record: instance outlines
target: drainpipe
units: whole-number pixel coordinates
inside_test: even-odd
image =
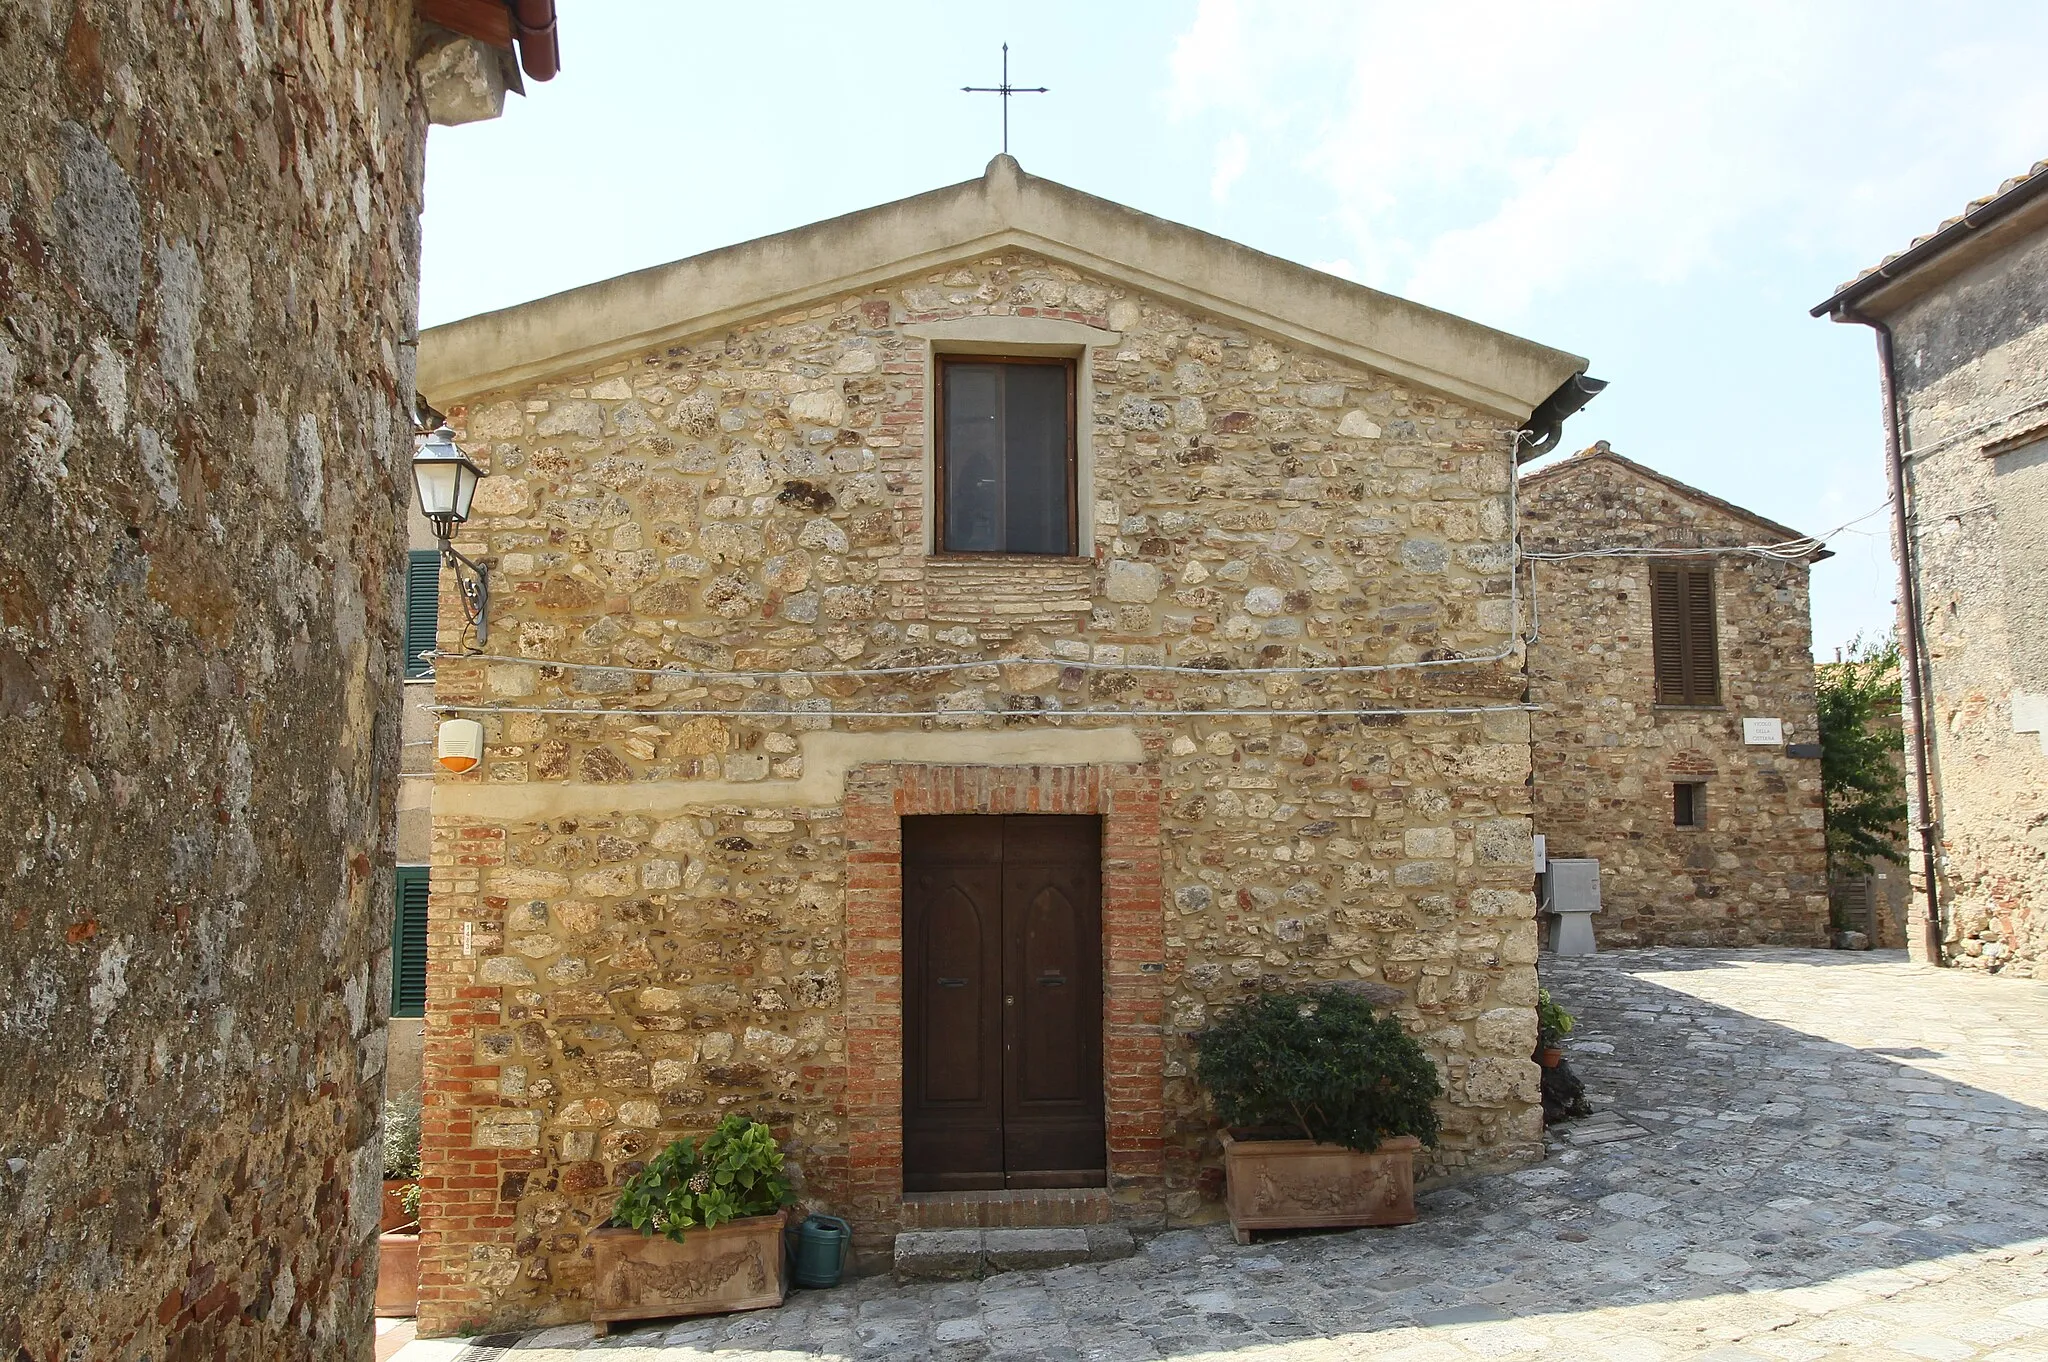
[[[525,74],[537,81],[547,82],[557,74],[560,62],[554,0],[510,0],[508,5],[517,34],[519,54]]]
[[[1930,797],[1928,729],[1920,633],[1921,621],[1907,508],[1896,391],[1892,332],[1887,324],[1845,307],[1834,312],[1834,320],[1866,325],[1875,332],[1879,360],[1887,475],[1891,499],[1891,518],[1902,618],[1902,700],[1910,717],[1917,818],[1915,824],[1921,859],[1926,901],[1927,953],[1932,964],[1946,964],[1942,949],[1945,936],[1940,910],[1936,873],[1935,823]]]

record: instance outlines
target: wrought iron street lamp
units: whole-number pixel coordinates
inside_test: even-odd
[[[478,481],[486,474],[454,444],[453,431],[445,424],[428,435],[416,451],[412,465],[421,510],[433,526],[445,564],[455,576],[466,619],[473,627],[479,648],[487,643],[488,567],[454,550],[450,541],[454,527],[467,520]]]

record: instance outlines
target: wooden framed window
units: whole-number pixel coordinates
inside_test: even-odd
[[[950,554],[1072,555],[1077,552],[1076,365],[1071,359],[938,357],[936,484],[936,550]]]
[[[1713,567],[1711,563],[1657,563],[1650,565],[1655,703],[1665,705],[1714,706],[1720,703]]]
[[[1681,782],[1673,784],[1673,825],[1680,828],[1703,828],[1706,821],[1706,786],[1704,782]]]
[[[395,868],[396,898],[392,934],[391,1003],[390,1016],[395,1017],[423,1017],[425,996],[429,877],[429,867],[421,865],[403,865]]]
[[[431,652],[436,646],[438,614],[440,559],[439,551],[414,549],[408,553],[405,607],[403,675],[407,680],[431,678],[432,662],[420,655],[424,652]]]

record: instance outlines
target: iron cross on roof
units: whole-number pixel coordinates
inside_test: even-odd
[[[1002,80],[998,87],[962,87],[962,92],[977,93],[998,93],[1002,98],[1002,152],[1008,155],[1008,99],[1014,93],[1048,93],[1048,87],[1015,87],[1010,84],[1008,73],[1008,46],[1006,42],[1002,46]]]

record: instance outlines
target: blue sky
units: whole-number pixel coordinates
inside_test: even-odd
[[[2048,43],[2048,6],[2017,4],[1314,3],[1245,0],[702,5],[673,0],[592,0],[562,5],[563,73],[490,123],[433,130],[428,155],[421,321],[434,324],[977,176],[999,145],[998,101],[957,87],[994,84],[1005,39],[1016,83],[1053,89],[1013,100],[1011,149],[1028,171],[1586,356],[1612,387],[1566,427],[1568,450],[1606,438],[1617,451],[1806,532],[1822,532],[1884,503],[1874,354],[1868,333],[1805,316],[1833,287],[2048,153],[2048,82],[2020,75]],[[1815,654],[1889,626],[1893,589],[1882,515],[1836,537],[1814,578]]]

